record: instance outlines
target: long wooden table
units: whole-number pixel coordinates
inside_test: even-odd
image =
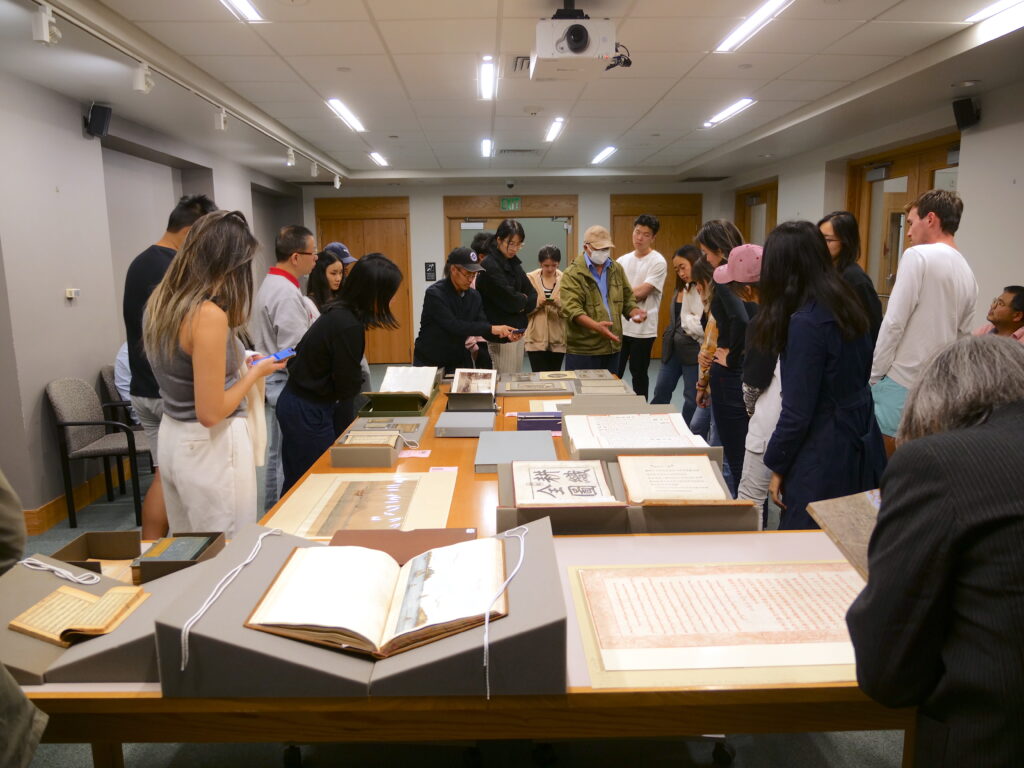
[[[579,631],[570,605],[569,688],[563,695],[484,697],[260,699],[163,699],[158,684],[53,684],[25,688],[27,693],[51,718],[43,740],[58,743],[91,743],[96,768],[122,767],[122,742],[375,742],[534,739],[664,738],[709,733],[769,733],[912,728],[913,710],[890,710],[868,699],[853,680],[824,684],[730,685],[664,689],[596,689],[590,686],[585,664],[581,665]],[[401,458],[395,470],[357,470],[425,472],[432,466],[456,466],[459,473],[448,526],[478,528],[481,536],[495,533],[496,475],[473,473],[476,439],[434,438],[433,423],[444,408],[446,397],[439,395],[429,413],[430,421],[420,447],[432,453],[428,458]],[[822,533],[681,534],[680,540],[694,547],[736,545],[746,551],[785,551],[787,546],[827,552],[832,545]],[[527,409],[529,397],[508,397],[501,404],[496,429],[515,429],[515,418],[505,414]],[[335,472],[325,454],[309,472]],[[572,547],[555,542],[560,558]],[[567,458],[561,440],[556,438],[559,458]],[[903,765],[910,765],[909,732]],[[273,510],[260,521],[272,525]],[[564,591],[567,569],[561,566]]]

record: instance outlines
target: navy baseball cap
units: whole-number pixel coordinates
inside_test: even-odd
[[[355,263],[358,260],[352,256],[346,246],[340,242],[330,242],[323,250],[324,253],[329,253],[336,257],[342,264],[347,265]]]
[[[447,260],[448,264],[458,266],[469,272],[479,272],[484,270],[481,264],[481,260],[480,256],[470,249],[465,247],[460,247],[453,250],[448,256]]]

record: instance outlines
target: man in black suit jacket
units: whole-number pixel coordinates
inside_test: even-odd
[[[892,457],[881,483],[882,506],[869,549],[869,582],[846,616],[856,653],[858,680],[866,694],[888,706],[919,705],[915,766],[1024,766],[1024,453],[1019,448],[1024,429],[1024,396],[1016,401],[996,406],[984,423],[930,434],[903,444]],[[1017,370],[1002,375],[1020,377],[1024,371],[1024,350],[1020,351]],[[941,355],[930,368],[932,375],[952,376],[952,371],[940,372]],[[957,394],[957,381],[942,381],[951,397]],[[974,408],[974,421],[978,417],[977,401],[960,408]],[[983,374],[995,379],[1000,373],[989,370]],[[1008,386],[1024,390],[1024,383],[1015,382]],[[978,341],[962,340],[953,349]]]

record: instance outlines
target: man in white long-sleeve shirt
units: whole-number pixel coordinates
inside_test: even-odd
[[[958,338],[971,332],[974,309],[978,295],[978,286],[970,266],[956,247],[954,239],[963,210],[963,203],[955,191],[930,190],[908,206],[907,221],[908,239],[913,245],[903,253],[876,344],[871,374],[872,391],[876,416],[890,454],[895,447],[894,438],[898,428],[907,391],[917,382],[925,365],[934,354]]]

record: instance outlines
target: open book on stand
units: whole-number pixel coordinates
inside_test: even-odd
[[[119,626],[150,594],[135,586],[113,587],[101,596],[68,586],[61,586],[12,620],[9,625],[10,629],[62,647],[68,647],[74,642],[109,633]]]
[[[395,559],[382,551],[353,546],[296,548],[244,626],[250,628],[339,649],[384,658],[482,624],[491,602],[505,578],[504,551],[501,540],[492,537],[431,549],[399,566]],[[503,593],[491,611],[491,620],[508,615],[507,597]]]

